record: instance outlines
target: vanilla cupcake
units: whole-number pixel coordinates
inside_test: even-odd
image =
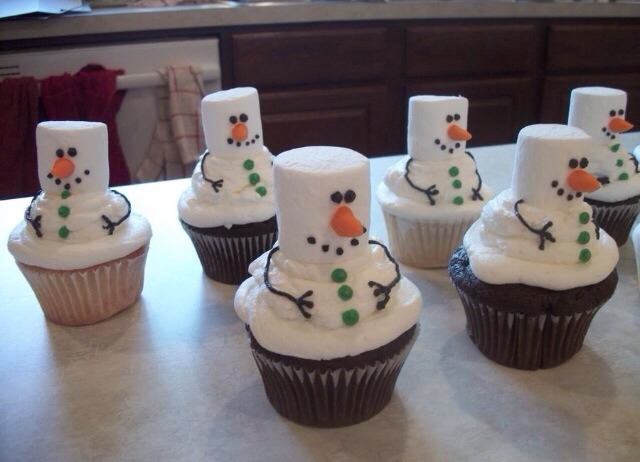
[[[580,129],[562,125],[534,125],[524,128],[519,134],[511,188],[499,194],[484,207],[481,217],[464,236],[463,245],[452,255],[448,273],[462,300],[467,320],[467,331],[472,341],[485,356],[503,365],[520,369],[551,368],[563,363],[579,351],[592,320],[602,305],[612,296],[618,280],[615,268],[619,256],[616,242],[593,221],[591,207],[583,201],[584,194],[596,190],[600,185],[596,178],[585,170],[589,167],[590,137]]]
[[[571,93],[568,124],[580,128],[591,136],[596,146],[590,157],[590,170],[598,179],[603,187],[585,196],[585,201],[592,206],[597,223],[613,237],[619,246],[623,245],[627,240],[633,225],[640,211],[640,170],[637,155],[628,152],[620,141],[619,134],[627,131],[634,126],[625,119],[627,94],[621,90],[603,87],[584,87],[574,89]]]
[[[471,136],[467,129],[468,100],[463,97],[417,96],[409,99],[408,154],[389,169],[377,190],[377,197],[383,212],[388,233],[391,252],[402,263],[419,268],[446,267],[452,253],[461,241],[462,237],[471,224],[479,217],[482,207],[491,196],[491,192],[483,182],[478,172],[474,157],[464,149]]]
[[[248,265],[256,258],[271,247],[277,238],[277,226],[273,196],[272,155],[263,143],[258,92],[253,88],[236,88],[207,95],[202,102],[202,116],[207,150],[200,158],[195,168],[189,188],[181,195],[178,205],[180,222],[192,241],[206,275],[217,281],[229,284],[238,284],[248,277]]]
[[[235,299],[235,311],[246,324],[252,351],[263,381],[268,400],[280,414],[298,423],[322,427],[337,427],[355,424],[370,418],[382,410],[391,398],[397,377],[418,334],[418,322],[423,300],[416,286],[400,274],[398,265],[383,244],[369,238],[370,191],[368,158],[348,149],[332,147],[306,147],[279,154],[274,163],[277,217],[280,233],[278,244],[250,265],[252,276],[239,287]]]
[[[33,290],[47,319],[62,325],[81,325],[94,323],[110,317],[134,304],[138,300],[143,286],[145,262],[152,229],[146,219],[132,212],[130,203],[124,195],[108,188],[109,177],[107,128],[105,123],[62,121],[39,123],[36,132],[38,159],[38,174],[42,190],[35,196],[26,210],[24,218],[9,235],[8,248]]]

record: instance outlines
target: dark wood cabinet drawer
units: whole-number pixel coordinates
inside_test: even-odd
[[[386,124],[388,112],[388,98],[386,86],[360,86],[347,88],[320,88],[305,90],[290,90],[279,92],[260,91],[260,102],[265,144],[274,155],[286,150],[303,146],[316,145],[332,145],[350,148],[368,156],[388,154],[388,131]]]
[[[426,82],[410,85],[407,89],[407,100],[411,96],[423,94],[445,95],[462,95],[469,100],[468,128],[472,135],[472,139],[466,144],[471,147],[498,144],[512,143],[516,141],[517,134],[522,127],[535,122],[535,87],[531,79],[523,78],[506,78],[504,79],[477,79],[462,81],[434,82]]]
[[[640,26],[615,24],[597,25],[576,24],[574,25],[554,25],[550,27],[548,45],[548,61],[547,68],[552,71],[577,70],[619,71],[640,69]]]
[[[408,77],[431,77],[485,75],[511,73],[526,73],[534,70],[539,61],[542,43],[539,30],[534,24],[496,25],[477,25],[460,24],[454,25],[419,26],[407,28],[406,49],[407,49],[406,72]]]
[[[387,28],[369,27],[358,29],[297,30],[233,34],[232,39],[234,76],[236,85],[275,86],[335,82],[343,82],[382,79],[386,76],[387,46]]]

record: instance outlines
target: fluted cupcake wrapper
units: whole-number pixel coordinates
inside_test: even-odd
[[[591,322],[602,305],[570,315],[559,316],[546,314],[529,315],[513,311],[497,311],[487,304],[478,302],[464,292],[458,289],[467,317],[467,333],[475,345],[487,358],[506,366],[519,369],[534,370],[541,368],[550,368],[560,365],[575,355],[581,348]]]
[[[261,375],[268,399],[279,414],[297,423],[317,427],[329,427],[334,428],[357,424],[371,418],[382,410],[391,399],[399,373],[418,335],[417,325],[412,337],[395,352],[382,361],[377,361],[357,367],[331,368],[315,368],[290,364],[264,354],[256,349],[251,349]]]
[[[586,200],[592,206],[593,212],[593,217],[596,223],[610,235],[616,242],[619,247],[625,244],[635,221],[640,211],[640,202],[615,204],[605,204]]]
[[[60,325],[76,326],[96,323],[112,316],[134,304],[138,299],[142,291],[144,280],[144,268],[147,256],[148,246],[144,246],[131,254],[113,261],[91,267],[77,270],[53,270],[32,266],[17,262],[18,266],[31,286],[47,319]]]
[[[465,220],[458,218],[444,221],[422,222],[409,220],[384,212],[389,241],[389,247],[393,256],[403,264],[418,268],[429,268],[446,267],[453,252],[460,244],[465,233],[476,220],[477,216]]]
[[[232,237],[218,236],[200,233],[182,222],[183,227],[191,239],[204,271],[207,276],[219,282],[236,285],[240,284],[249,276],[248,271],[249,264],[265,252],[272,248],[277,238],[277,231],[248,236]]]

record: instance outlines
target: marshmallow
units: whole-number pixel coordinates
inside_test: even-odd
[[[59,194],[66,190],[72,193],[83,192],[104,192],[109,186],[108,138],[107,125],[97,122],[65,121],[52,121],[39,123],[36,130],[36,137],[38,165],[38,174],[41,188],[47,194]]]
[[[341,147],[314,146],[295,149],[282,153],[275,158],[274,165],[275,197],[280,249],[285,256],[306,263],[336,263],[364,255],[368,246],[368,233],[370,217],[370,183],[368,159],[355,151]]]
[[[218,156],[242,155],[248,152],[261,151],[263,147],[263,140],[261,118],[258,94],[256,88],[246,87],[241,87],[209,94],[202,100],[201,109],[204,133],[207,147],[210,152]]]
[[[472,136],[467,132],[468,108],[468,100],[460,96],[415,96],[409,99],[408,130],[408,155],[417,160],[437,160],[465,150],[466,142]]]
[[[568,124],[583,130],[599,144],[609,146],[610,141],[618,131],[610,129],[610,121],[616,118],[624,120],[627,101],[627,94],[621,90],[603,87],[584,87],[571,90]]]
[[[568,210],[581,197],[584,191],[578,191],[569,184],[569,175],[576,170],[584,170],[588,165],[588,153],[593,150],[591,138],[583,131],[574,127],[552,124],[540,124],[525,127],[520,131],[517,142],[515,162],[511,188],[515,198],[524,200],[526,204],[545,210]]]

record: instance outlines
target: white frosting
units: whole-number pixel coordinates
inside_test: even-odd
[[[561,290],[597,283],[607,277],[615,267],[618,260],[617,244],[603,230],[599,230],[599,240],[595,224],[591,221],[592,209],[579,197],[582,193],[571,186],[577,184],[569,179],[575,172],[588,175],[580,165],[589,144],[589,137],[579,129],[560,125],[533,125],[525,128],[519,133],[512,186],[489,202],[483,210],[480,218],[465,235],[463,244],[469,256],[471,268],[476,276],[483,281],[492,284],[520,283],[556,290]],[[539,233],[531,231],[544,229],[549,233],[544,240]],[[516,205],[523,222],[516,215]]]
[[[241,285],[235,297],[235,308],[239,317],[250,326],[252,333],[263,347],[276,353],[320,360],[360,354],[390,342],[418,322],[422,304],[421,292],[409,281],[400,277],[396,264],[383,246],[368,242],[370,203],[369,162],[367,158],[349,149],[323,146],[295,149],[281,154],[275,159],[276,207],[279,230],[279,248],[263,255],[249,266],[252,276]]]
[[[625,114],[627,102],[627,93],[621,90],[603,87],[583,87],[572,90],[570,102],[568,124],[580,128],[593,138],[594,144],[590,157],[590,164],[589,171],[599,178],[607,177],[610,182],[595,192],[586,195],[590,198],[607,202],[619,201],[640,194],[640,176],[638,172],[636,156],[628,153],[620,141],[619,134],[631,126],[625,119]]]
[[[15,227],[9,237],[8,248],[15,258],[22,263],[50,269],[62,270],[81,269],[126,256],[149,242],[152,230],[146,219],[137,215],[130,215],[130,206],[124,196],[108,189],[108,172],[107,133],[105,124],[84,122],[46,122],[39,124],[37,131],[38,157],[40,181],[43,191],[29,205],[25,219]],[[64,164],[55,166],[61,159]]]
[[[367,243],[370,217],[370,193],[369,162],[367,158],[352,150],[338,147],[314,146],[291,150],[278,155],[274,162],[274,175],[276,183],[276,213],[278,221],[279,239],[282,250],[288,257],[307,263],[326,263],[348,259],[363,255]],[[332,217],[340,207],[345,207],[360,224],[359,232],[350,236],[339,236],[331,225]],[[340,201],[331,200],[334,193]],[[362,226],[367,230],[362,233]],[[310,245],[310,240],[316,243]]]
[[[193,173],[190,187],[182,194],[178,204],[179,217],[192,226],[201,227],[231,226],[264,221],[274,216],[275,212],[272,169],[273,157],[263,142],[258,93],[255,88],[237,88],[209,94],[202,100],[202,116],[208,153],[202,155]]]

